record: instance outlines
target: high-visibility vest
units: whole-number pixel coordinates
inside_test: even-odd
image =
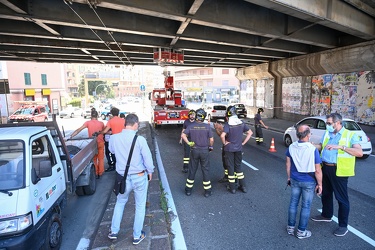
[[[355,176],[355,163],[356,157],[344,152],[344,150],[338,150],[337,161],[337,165],[336,176],[343,177]],[[344,130],[341,136],[341,138],[338,145],[342,146],[351,147],[350,141],[354,133],[344,128]],[[322,147],[322,153],[324,149],[329,140],[329,133],[330,132],[326,131],[324,137]]]

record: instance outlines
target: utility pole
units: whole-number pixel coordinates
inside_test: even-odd
[[[85,100],[85,106],[86,108],[89,102],[88,91],[88,79],[84,78],[84,84]]]

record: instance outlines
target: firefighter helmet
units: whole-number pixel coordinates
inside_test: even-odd
[[[193,114],[194,114],[195,116],[196,112],[195,110],[189,110],[188,114],[189,116]]]
[[[228,106],[226,113],[226,116],[229,117],[236,115],[237,115],[236,112],[236,111],[235,107],[231,105],[232,106]]]
[[[264,112],[263,108],[258,108],[258,113],[263,112]]]
[[[207,114],[206,113],[203,109],[199,108],[201,109],[197,109],[196,114],[196,120],[199,121],[203,122],[205,119]]]

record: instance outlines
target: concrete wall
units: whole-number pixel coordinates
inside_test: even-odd
[[[266,117],[274,117],[288,120],[297,121],[304,115],[283,112],[282,108],[282,78],[286,77],[301,76],[314,76],[326,74],[368,71],[375,70],[375,41],[372,41],[364,43],[312,54],[276,61],[255,66],[237,69],[236,77],[242,81],[247,79],[251,80],[262,79],[262,78],[267,79],[274,78],[274,109],[265,112]]]

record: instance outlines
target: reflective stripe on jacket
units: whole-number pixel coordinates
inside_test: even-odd
[[[355,163],[356,157],[344,152],[344,150],[338,150],[337,161],[337,166],[336,175],[340,177],[345,177],[354,176],[355,174]],[[344,129],[344,130],[341,137],[339,141],[339,145],[342,146],[351,147],[351,139],[354,134],[354,132],[352,132],[346,129]],[[323,151],[329,140],[329,133],[330,132],[326,131],[324,137],[322,147],[322,151]]]

